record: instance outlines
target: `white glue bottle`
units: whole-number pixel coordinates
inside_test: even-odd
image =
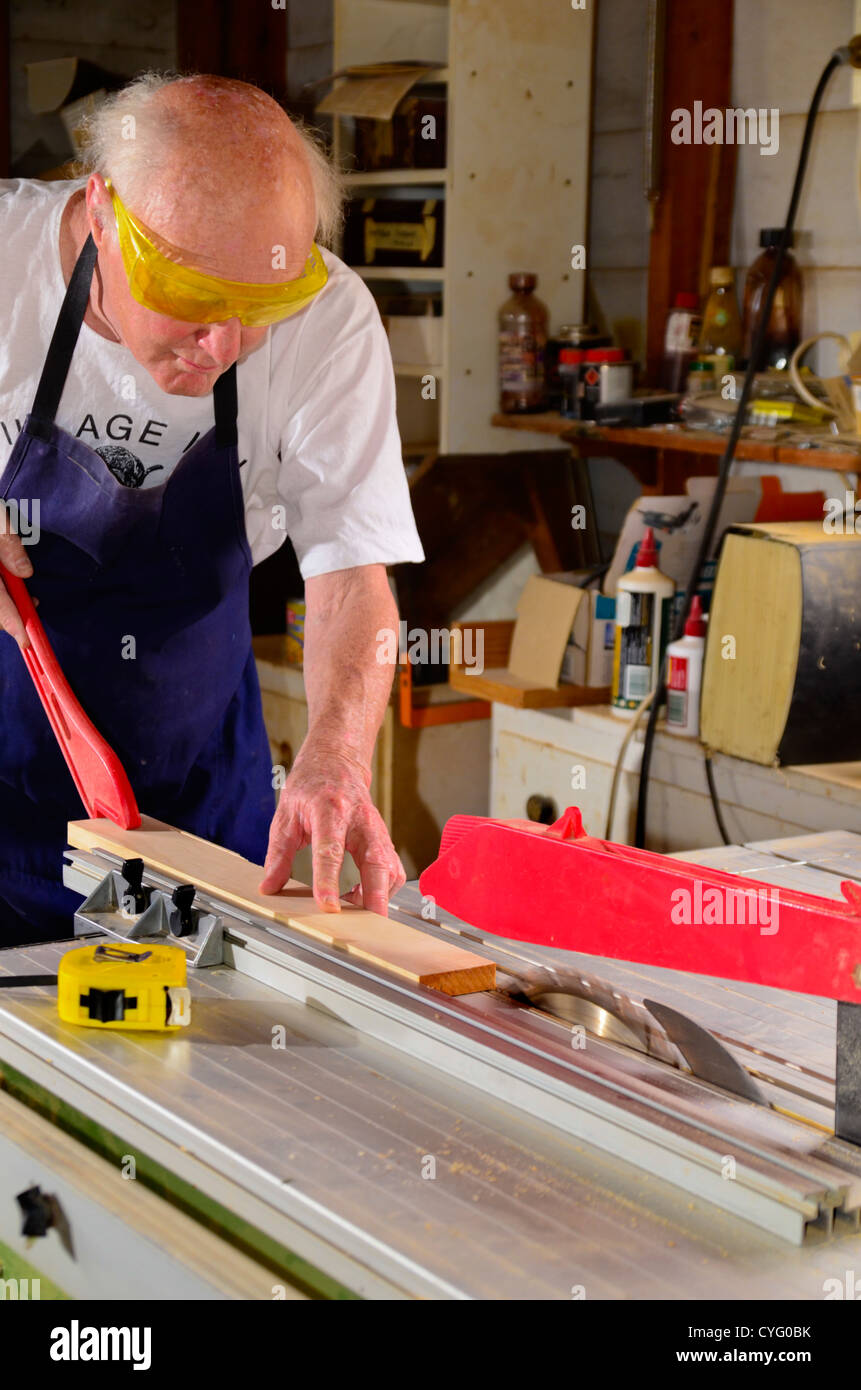
[[[675,582],[657,568],[657,552],[652,528],[647,528],[638,550],[635,568],[617,581],[616,620],[611,709],[619,717],[629,717],[657,685],[663,653],[668,634]]]
[[[684,637],[668,645],[667,704],[666,731],[674,734],[689,737],[699,737],[699,704],[704,655],[706,627],[699,595],[695,595],[685,624]]]

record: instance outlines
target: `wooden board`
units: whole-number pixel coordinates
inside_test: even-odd
[[[237,854],[144,815],[140,829],[125,831],[106,819],[79,820],[68,824],[69,844],[83,850],[101,849],[125,858],[141,857],[149,868],[177,878],[269,920],[276,921],[413,981],[455,996],[495,987],[495,963],[417,929],[344,903],[339,913],[321,913],[308,887],[293,880],[277,895],[264,895],[258,891],[263,870]]]
[[[610,687],[589,687],[561,684],[555,687],[544,687],[527,681],[515,675],[506,668],[490,668],[478,675],[461,667],[450,666],[449,681],[453,689],[480,699],[500,702],[518,708],[535,708],[566,707],[579,705],[608,704],[610,699]]]

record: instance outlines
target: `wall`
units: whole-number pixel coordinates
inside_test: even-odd
[[[313,102],[319,98],[320,92],[310,92],[306,84],[318,82],[333,71],[333,50],[334,0],[287,0],[288,45],[287,66],[287,91],[289,100],[297,110],[301,110],[311,124],[325,127],[328,122],[313,115]]]
[[[10,70],[12,121],[12,167],[38,141],[46,148],[37,168],[25,167],[27,177],[59,164],[72,154],[59,114],[35,115],[28,108],[25,63],[75,56],[82,57],[122,76],[132,76],[148,68],[169,69],[176,63],[174,0],[137,0],[133,6],[121,7],[109,0],[63,0],[13,0],[10,15]]]

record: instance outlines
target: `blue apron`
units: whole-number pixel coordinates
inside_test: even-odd
[[[66,677],[89,717],[121,757],[142,811],[263,863],[274,805],[271,761],[251,643],[248,598],[251,565],[238,460],[236,366],[220,376],[213,391],[215,427],[186,452],[163,484],[145,489],[124,486],[95,451],[54,424],[87,303],[97,252],[89,237],[72,274],[31,411],[0,479],[1,498],[40,504],[40,537],[32,552],[34,574],[27,587],[39,601],[39,615]],[[61,884],[67,821],[86,814],[16,644],[6,632],[0,634],[0,945],[68,936],[79,897]]]

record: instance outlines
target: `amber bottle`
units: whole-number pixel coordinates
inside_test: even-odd
[[[800,270],[791,252],[788,248],[785,254],[762,349],[754,370],[761,371],[769,367],[786,369],[793,352],[799,343],[801,335],[802,286]],[[772,272],[782,229],[770,228],[760,231],[760,245],[764,248],[749,270],[745,281],[743,312],[744,342],[744,359],[748,362],[753,350],[753,340],[761,317],[766,291]],[[787,247],[793,246],[791,236]]]
[[[498,319],[498,349],[500,408],[503,413],[526,413],[543,410],[545,403],[544,356],[548,333],[548,308],[533,294],[537,284],[537,275],[529,273],[516,273],[509,276],[508,283],[513,295],[500,307]]]

